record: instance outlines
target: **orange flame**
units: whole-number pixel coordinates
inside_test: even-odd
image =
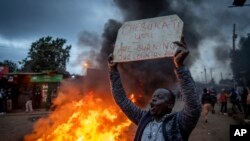
[[[123,141],[130,140],[133,138],[125,135],[129,130],[131,123],[120,111],[117,106],[114,106],[105,100],[100,98],[96,98],[93,93],[88,93],[83,99],[72,101],[65,104],[55,109],[47,118],[43,118],[38,121],[35,126],[33,133],[25,137],[24,141],[70,141],[117,141],[115,140]],[[67,97],[63,99],[67,101]]]

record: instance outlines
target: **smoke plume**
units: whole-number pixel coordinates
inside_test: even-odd
[[[232,26],[235,20],[240,24],[238,29],[241,31],[247,29],[250,19],[250,15],[245,15],[245,18],[240,18],[240,14],[244,12],[234,12],[234,9],[230,9],[225,5],[216,1],[209,2],[209,7],[206,1],[196,0],[182,1],[184,0],[177,0],[173,1],[161,0],[153,1],[155,0],[113,0],[114,3],[121,12],[123,17],[123,21],[118,21],[111,19],[105,24],[102,39],[102,45],[99,56],[96,58],[101,68],[107,68],[107,56],[113,52],[117,34],[119,29],[124,22],[129,21],[176,14],[184,21],[184,36],[191,53],[186,63],[191,68],[200,59],[202,51],[204,55],[204,49],[211,51],[213,55],[210,57],[208,53],[205,60],[215,60],[210,63],[204,62],[208,69],[214,69],[215,72],[225,72],[218,69],[224,69],[223,65],[229,65],[227,63],[230,59],[229,50],[230,52],[231,35],[227,35],[228,31],[232,31]],[[173,90],[176,89],[176,78],[174,74],[173,63],[171,58],[166,58],[162,59],[158,59],[125,63],[120,63],[119,67],[126,91],[138,93],[146,95],[151,95],[156,88],[163,87],[168,88]],[[199,73],[204,68],[204,64],[198,64]],[[225,13],[220,11],[224,9]],[[212,4],[213,10],[210,9]],[[215,44],[210,44],[211,41]],[[202,43],[206,41],[207,44]]]
[[[132,91],[146,95],[151,95],[155,89],[162,87],[174,90],[176,89],[176,79],[173,68],[173,62],[171,58],[166,58],[162,59],[158,59],[126,63],[121,63],[120,68],[121,76],[127,91]],[[193,12],[189,10],[184,7],[178,7],[179,11],[176,11],[174,7],[172,7],[172,3],[164,0],[160,0],[156,1],[150,0],[143,1],[139,0],[131,0],[127,1],[121,0],[115,0],[114,2],[119,9],[121,10],[125,20],[121,22],[143,19],[174,14],[178,14],[184,21],[192,17],[194,23],[201,20],[193,16]],[[101,56],[105,58],[100,60],[106,60],[106,58],[109,54],[113,52],[115,42],[117,33],[119,28],[122,25],[117,21],[109,20],[105,26],[103,37],[103,42],[101,52]],[[190,46],[195,57],[190,57],[188,61],[191,65],[194,59],[199,56],[199,52],[195,51],[197,47],[200,40],[200,36],[193,24],[187,24],[185,28],[184,34],[189,34],[185,37],[187,41],[192,39]],[[120,24],[115,24],[117,26],[114,26],[114,23],[118,23]],[[181,13],[187,13],[185,14],[179,14]],[[187,12],[182,12],[187,10]]]
[[[101,40],[99,36],[98,38],[98,35],[94,33],[92,33],[88,31],[84,31],[82,32],[81,32],[79,36],[78,43],[81,46],[85,46],[89,47],[93,49],[99,50],[101,46],[100,47],[101,43]]]

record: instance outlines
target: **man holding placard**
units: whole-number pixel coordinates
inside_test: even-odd
[[[195,84],[188,69],[184,65],[183,63],[189,52],[186,47],[184,40],[179,38],[173,44],[176,48],[175,53],[173,56],[176,69],[176,74],[179,80],[181,88],[183,94],[184,107],[182,111],[171,113],[175,103],[175,95],[168,89],[160,88],[155,91],[152,96],[150,103],[150,109],[147,111],[145,111],[136,106],[132,101],[128,99],[124,90],[122,84],[117,66],[117,62],[124,62],[137,60],[137,57],[120,57],[115,55],[120,53],[114,51],[114,56],[112,55],[109,56],[110,77],[111,83],[113,96],[116,102],[129,119],[138,126],[138,128],[134,140],[137,141],[178,141],[187,140],[190,134],[196,125],[200,116],[201,110],[201,103],[198,94],[197,95]],[[135,29],[140,32],[140,35],[145,34],[143,33],[150,35],[151,33],[145,30],[142,25],[150,25],[148,26],[143,26],[151,30],[151,25],[153,25],[157,28],[162,28],[161,24],[157,25],[153,23],[147,23],[147,21],[142,21],[145,23],[140,25],[142,27],[125,27],[130,30],[130,28]],[[147,55],[143,56],[143,60],[153,58],[159,58],[159,56]],[[151,47],[146,47],[146,51],[152,51],[156,47],[149,46]],[[130,46],[129,49],[123,48],[125,52],[126,50],[132,50],[133,46]],[[126,30],[118,30],[121,32],[126,33]],[[139,54],[143,54],[142,50],[134,49],[140,51]],[[170,24],[166,23],[170,29]],[[171,17],[173,21],[173,17],[169,16],[167,18]],[[174,34],[171,31],[170,34]],[[157,22],[159,21],[153,19]],[[138,60],[142,60],[141,58]],[[143,37],[147,38],[146,36]]]

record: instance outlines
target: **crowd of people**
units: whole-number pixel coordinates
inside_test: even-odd
[[[248,117],[250,114],[250,91],[249,87],[240,87],[240,88],[233,89],[235,88],[227,89],[221,89],[221,91],[219,92],[215,92],[217,91],[213,88],[210,89],[206,88],[203,89],[203,93],[201,99],[202,104],[203,108],[203,117],[205,122],[207,123],[208,121],[208,115],[211,110],[212,115],[213,113],[214,115],[215,111],[214,107],[216,103],[219,104],[220,108],[219,113],[224,115],[228,115],[230,109],[230,114],[235,115],[240,113],[244,114],[244,121],[246,122],[250,122],[250,121],[248,118]],[[231,107],[228,107],[228,103],[232,104],[231,105]]]

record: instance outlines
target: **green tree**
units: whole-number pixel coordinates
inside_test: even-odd
[[[20,63],[22,66],[22,71],[26,71],[39,72],[49,70],[55,70],[62,73],[66,73],[66,64],[69,60],[70,54],[71,45],[67,45],[64,47],[65,42],[66,44],[66,40],[61,38],[53,39],[49,36],[45,37],[43,37],[38,40],[37,41],[32,43],[30,50],[29,48],[28,56],[21,62]]]
[[[8,66],[9,68],[9,72],[13,72],[18,71],[18,67],[17,64],[10,60],[5,60],[2,62],[0,62],[0,66]]]

